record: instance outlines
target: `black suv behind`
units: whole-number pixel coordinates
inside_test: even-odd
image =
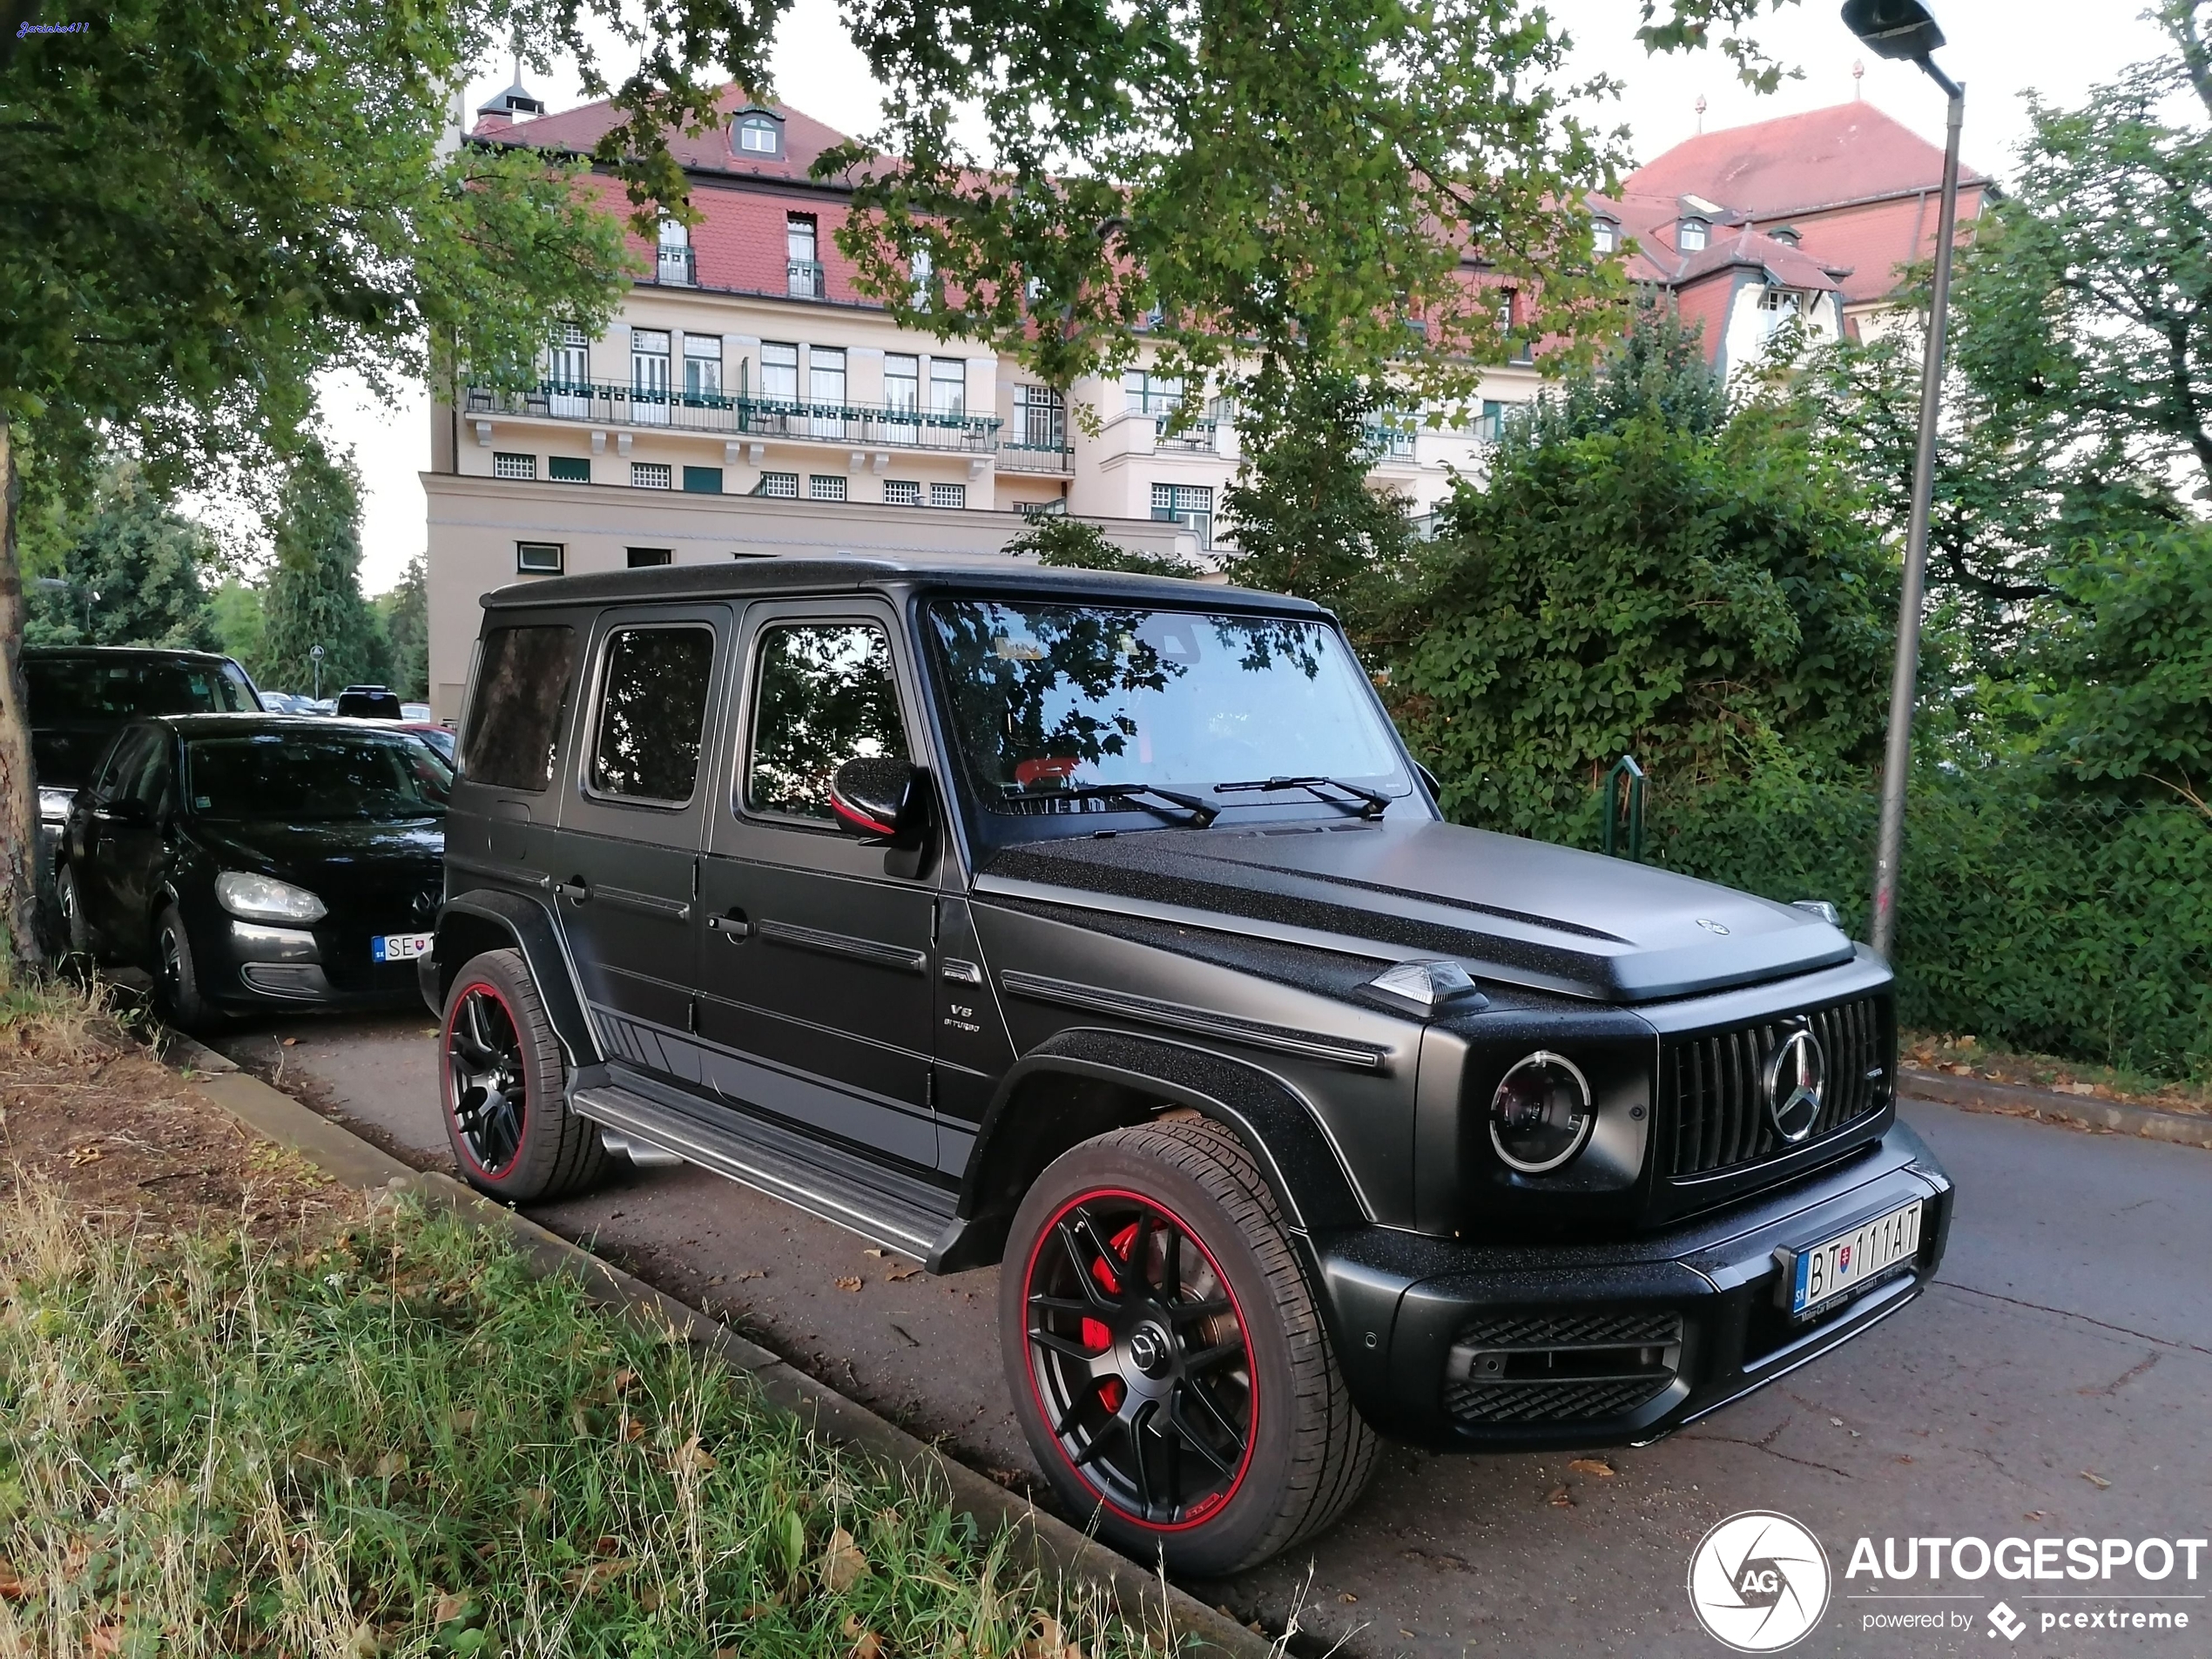
[[[614,1156],[698,1163],[951,1272],[998,1263],[1004,1366],[1019,1416],[1062,1498],[1124,1546],[1200,1575],[1252,1563],[1324,1527],[1359,1495],[1382,1432],[1436,1447],[1494,1450],[1648,1441],[1719,1409],[1898,1311],[1934,1273],[1951,1210],[1948,1178],[1894,1112],[1892,975],[1821,916],[1632,864],[1447,825],[1332,618],[1305,602],[1181,582],[975,563],[835,558],[684,567],[550,581],[489,596],[448,832],[447,894],[423,988],[442,1014],[442,1102],[456,1157],[481,1190],[517,1202],[579,1189]]]

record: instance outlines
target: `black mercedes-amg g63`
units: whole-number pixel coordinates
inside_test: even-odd
[[[760,560],[550,580],[487,596],[447,832],[446,892],[422,986],[442,1015],[441,1087],[454,1153],[476,1187],[518,1204],[584,1188],[616,1157],[697,1163],[951,1273],[998,1264],[1004,1368],[1016,1411],[1058,1494],[1123,1546],[1198,1575],[1249,1565],[1325,1527],[1361,1492],[1380,1433],[1446,1449],[1541,1448],[1647,1442],[1725,1406],[1900,1310],[1936,1271],[1952,1205],[1948,1177],[1895,1113],[1892,974],[1824,915],[1627,862],[1447,824],[1333,619],[1307,602],[1194,583],[958,559],[841,558]]]

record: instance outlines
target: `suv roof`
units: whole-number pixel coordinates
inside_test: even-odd
[[[1311,601],[1229,586],[1161,577],[1018,563],[1002,555],[934,554],[912,558],[873,554],[828,557],[751,557],[718,564],[671,565],[556,578],[503,587],[482,597],[486,609],[499,609],[626,600],[664,601],[831,590],[860,591],[887,587],[982,589],[1076,600],[1103,597],[1146,604],[1189,607],[1193,604],[1311,616],[1327,614]]]
[[[27,644],[22,649],[24,658],[50,659],[69,658],[127,658],[197,664],[222,664],[233,660],[224,653],[184,648],[110,646],[98,645],[48,645]]]

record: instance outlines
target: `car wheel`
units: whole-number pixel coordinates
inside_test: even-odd
[[[64,942],[67,954],[73,958],[90,958],[93,949],[89,922],[84,910],[82,896],[72,867],[65,864],[57,870],[56,880],[56,906],[61,922]]]
[[[1352,1406],[1323,1321],[1271,1193],[1244,1148],[1230,1133],[1205,1122],[1175,1121],[1117,1130],[1082,1143],[1055,1162],[1027,1194],[1014,1222],[1000,1282],[1003,1361],[1017,1413],[1041,1466],[1068,1507],[1139,1561],[1163,1552],[1170,1570],[1210,1578],[1244,1569],[1327,1527],[1357,1499],[1372,1473],[1378,1441]]]
[[[185,923],[174,904],[164,907],[154,928],[154,960],[152,968],[158,1011],[174,1026],[188,1030],[204,1028],[212,1022],[213,1010],[200,993],[195,957]]]
[[[446,997],[440,1056],[442,1101],[449,1143],[465,1179],[480,1191],[509,1204],[549,1199],[583,1190],[599,1180],[609,1160],[596,1125],[568,1109],[562,1050],[521,952],[509,948],[480,954],[464,966]]]

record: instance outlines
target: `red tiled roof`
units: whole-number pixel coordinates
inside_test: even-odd
[[[1695,194],[1764,219],[1828,206],[1937,187],[1941,179],[1942,151],[1870,104],[1855,102],[1698,136],[1675,146],[1626,179],[1624,194],[1663,198]],[[1961,183],[1987,183],[1986,177],[1962,165]]]
[[[669,133],[670,152],[685,168],[805,183],[811,165],[823,152],[846,141],[845,136],[807,115],[779,103],[757,103],[734,84],[725,87],[718,100],[723,123],[696,134]],[[621,118],[610,104],[603,100],[513,125],[496,121],[480,123],[473,136],[497,142],[586,152]],[[771,160],[732,150],[730,120],[739,112],[755,107],[783,118],[786,154]]]

